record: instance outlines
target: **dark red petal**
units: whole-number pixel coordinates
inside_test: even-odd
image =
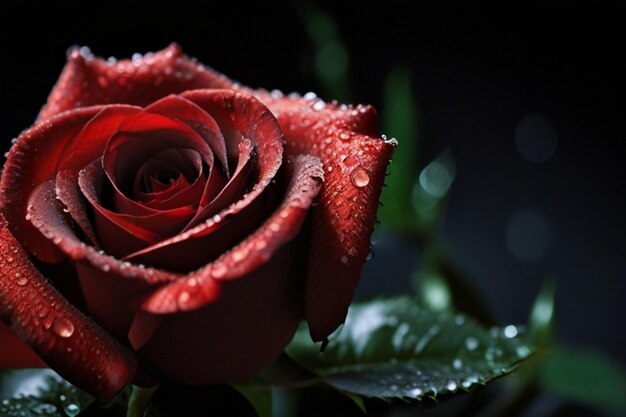
[[[374,108],[367,106],[350,107],[291,97],[275,98],[268,94],[261,94],[260,98],[264,100],[277,117],[286,135],[286,153],[291,154],[305,153],[318,156],[324,164],[326,178],[319,203],[314,210],[306,292],[305,317],[308,321],[312,337],[316,340],[322,340],[344,321],[354,291],[358,283],[370,245],[370,237],[374,227],[376,213],[387,165],[395,148],[395,141],[387,141],[379,138]]]
[[[192,149],[198,152],[210,167],[213,163],[213,155],[209,147],[197,133],[186,125],[171,119],[155,114],[143,112],[137,116],[127,119],[109,141],[104,152],[103,161],[103,166],[111,182],[119,191],[129,196],[132,192],[132,184],[137,171],[145,161],[168,149]]]
[[[104,175],[102,169],[100,161],[96,160],[80,172],[78,182],[81,190],[93,209],[95,227],[102,249],[115,256],[121,257],[161,240],[165,236],[170,236],[180,231],[194,215],[195,209],[188,207],[180,207],[175,209],[155,212],[144,216],[138,216],[115,213],[103,207],[99,197]],[[30,204],[37,205],[36,200]]]
[[[285,197],[279,207],[262,226],[241,243],[201,270],[157,289],[142,302],[142,306],[146,311],[154,313],[171,313],[196,309],[207,304],[203,284],[212,285],[211,281],[215,279],[222,281],[234,280],[245,276],[268,261],[279,248],[294,238],[300,230],[310,207],[321,187],[324,176],[321,164],[317,158],[306,156],[299,156],[289,160],[285,175],[289,182]]]
[[[146,107],[146,111],[178,120],[188,125],[192,128],[206,141],[228,175],[228,165],[226,147],[224,138],[217,123],[212,116],[207,113],[194,103],[179,96],[172,95],[158,101]]]
[[[27,199],[34,188],[40,183],[54,176],[57,165],[65,145],[82,129],[83,125],[100,111],[102,107],[80,109],[74,112],[62,114],[53,119],[39,123],[22,134],[11,149],[3,169],[0,185],[0,203],[1,209],[10,225],[11,231],[28,250],[42,260],[50,262],[55,262],[59,260],[59,254],[51,243],[44,239],[25,217]]]
[[[229,88],[233,83],[224,77],[206,69],[203,65],[188,59],[182,52],[178,45],[172,44],[168,48],[153,54],[147,54],[139,59],[112,62],[93,57],[90,53],[83,53],[77,48],[71,50],[68,55],[68,61],[39,116],[39,120],[48,118],[60,112],[84,106],[99,104],[124,103],[145,106],[167,95],[193,89],[204,88]]]
[[[184,93],[183,96],[199,106],[216,120],[225,138],[229,155],[237,155],[239,151],[239,144],[246,139],[250,140],[256,151],[257,168],[254,173],[255,177],[249,180],[255,185],[247,194],[201,224],[175,237],[167,239],[126,258],[126,260],[154,265],[164,265],[164,259],[168,259],[168,266],[177,271],[186,271],[202,266],[237,243],[260,225],[266,208],[264,199],[260,197],[274,178],[282,162],[282,133],[274,117],[269,110],[253,97],[229,90],[198,90]],[[200,246],[204,250],[192,250]]]
[[[97,396],[100,400],[108,402],[133,380],[137,365],[134,355],[86,317],[68,302],[40,275],[9,231],[4,219],[0,219],[0,251],[3,265],[0,271],[0,318],[6,323],[23,339],[54,369],[65,378],[80,388]]]
[[[3,352],[0,356],[0,372],[2,369],[29,368],[40,368],[48,366],[34,353],[32,349],[9,328],[0,321],[0,352]]]
[[[158,154],[152,159],[144,163],[136,174],[131,193],[131,198],[116,190],[114,197],[113,211],[127,214],[140,215],[152,214],[158,211],[173,209],[183,206],[197,207],[200,202],[206,180],[201,156],[197,151],[188,149],[169,149]],[[167,170],[178,173],[178,177],[169,184],[162,183],[153,176]],[[150,188],[150,192],[143,192],[141,187]]]
[[[219,191],[213,182],[208,180],[201,200],[201,204],[196,214],[184,230],[188,230],[207,220],[212,216],[217,214],[235,201],[239,200],[243,195],[253,163],[252,159],[254,148],[249,140],[244,140],[239,145],[239,154],[238,163],[234,173],[228,182]]]
[[[56,179],[57,196],[65,205],[67,210],[91,242],[98,246],[98,242],[90,222],[77,186],[78,176],[78,171],[95,159],[101,156],[109,139],[123,121],[130,116],[138,114],[142,109],[128,106],[106,106],[84,126],[80,132],[73,137],[71,141],[65,144],[63,157],[60,159]]]
[[[179,279],[175,274],[125,262],[104,254],[78,240],[71,229],[60,201],[55,199],[54,186],[51,181],[41,184],[33,193],[32,200],[34,204],[30,207],[28,213],[34,225],[60,249],[72,259],[76,264],[84,298],[91,315],[110,332],[121,340],[125,339],[128,328],[132,323],[133,315],[131,309],[122,307],[112,309],[111,305],[122,306],[124,302],[148,290],[153,286]]]
[[[41,234],[54,243],[57,247],[71,259],[77,262],[85,261],[97,269],[131,281],[140,281],[150,285],[156,285],[161,283],[170,282],[179,278],[179,275],[143,266],[121,261],[105,254],[79,240],[72,230],[69,220],[65,214],[63,204],[56,198],[55,187],[52,180],[39,185],[33,193],[31,200],[34,204],[29,206],[27,214],[32,224],[39,230]]]
[[[136,175],[132,193],[134,200],[152,209],[161,210],[186,205],[198,207],[201,198],[206,180],[201,157],[197,152],[187,149],[170,149],[159,154],[154,159],[144,163]],[[167,170],[177,173],[178,177],[166,184],[157,179],[158,175]],[[142,188],[151,191],[142,191]]]
[[[317,158],[301,156],[287,162],[278,175],[289,185],[283,203],[264,225],[239,245],[207,267],[164,286],[151,293],[138,299],[142,308],[138,315],[145,324],[131,335],[139,345],[145,343],[141,349],[142,357],[174,381],[186,383],[220,383],[239,380],[253,375],[277,357],[291,338],[301,318],[302,311],[303,245],[301,228],[311,205],[321,186],[323,175],[321,164]],[[215,288],[221,289],[222,294],[216,299]]]

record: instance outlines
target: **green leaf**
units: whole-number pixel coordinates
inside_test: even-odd
[[[3,384],[14,387],[14,394],[0,400],[0,415],[4,417],[39,417],[43,416],[54,417],[72,417],[76,416],[93,402],[94,398],[73,386],[48,370],[22,370],[13,371],[3,374],[2,379]],[[28,387],[33,386],[37,387],[34,391]]]
[[[614,360],[601,353],[587,350],[577,350],[561,347],[553,350],[545,359],[540,374],[540,384],[543,389],[574,401],[589,405],[616,416],[626,416],[626,372],[622,366]]]
[[[423,307],[414,299],[407,297],[399,297],[388,299],[379,299],[366,303],[356,303],[351,307],[345,325],[330,336],[326,349],[320,354],[320,347],[310,342],[306,328],[302,328],[286,350],[295,360],[313,372],[318,373],[326,383],[340,390],[368,397],[414,399],[420,399],[425,396],[434,397],[439,394],[467,390],[477,384],[483,384],[513,370],[518,363],[530,355],[531,349],[517,337],[519,329],[515,327],[485,329],[469,318],[459,314],[432,311]]]
[[[413,215],[410,198],[414,181],[418,173],[417,161],[419,149],[419,139],[418,135],[419,119],[418,107],[412,92],[411,72],[407,68],[397,67],[388,76],[384,87],[383,120],[383,129],[387,135],[398,138],[399,144],[398,150],[395,154],[389,168],[389,176],[385,179],[386,186],[381,197],[383,205],[379,211],[379,216],[387,227],[403,229],[409,225]]]

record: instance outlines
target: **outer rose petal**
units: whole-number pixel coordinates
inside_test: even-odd
[[[134,377],[137,365],[134,355],[103,331],[68,302],[41,276],[7,228],[4,218],[0,217],[0,262],[2,266],[0,270],[0,318],[6,323],[24,340],[52,367],[60,374],[77,386],[95,395],[104,402],[109,401],[123,389]],[[84,364],[91,364],[88,369]]]
[[[228,88],[253,94],[268,106],[278,119],[286,139],[286,152],[290,154],[307,153],[320,157],[326,168],[326,179],[319,205],[314,208],[309,274],[307,285],[306,317],[309,322],[313,339],[322,340],[343,321],[354,290],[358,282],[367,253],[386,167],[396,143],[380,139],[373,107],[352,107],[327,104],[315,99],[308,100],[295,95],[270,94],[265,91],[247,89],[208,68],[185,57],[177,46],[170,47],[138,62],[135,68],[128,59],[109,66],[102,60],[72,52],[66,66],[41,115],[45,117],[60,111],[82,106],[110,102],[145,104],[143,93],[148,87],[150,95],[163,96],[188,89],[203,88]],[[183,76],[177,78],[172,75],[176,67]],[[158,80],[166,80],[156,88],[150,86]],[[106,97],[100,83],[113,88],[106,90]]]
[[[34,353],[32,349],[9,328],[0,322],[0,370],[7,368],[37,368],[46,367],[45,363]]]
[[[395,147],[395,141],[387,141],[378,137],[378,130],[374,109],[369,106],[346,107],[333,103],[327,104],[315,99],[307,100],[294,97],[277,99],[267,94],[260,96],[277,117],[286,134],[286,154],[306,153],[318,156],[322,161],[326,170],[324,186],[319,203],[313,210],[313,223],[306,289],[305,314],[313,340],[323,340],[343,322],[357,285],[368,253],[381,191],[387,166]]]
[[[96,106],[62,114],[37,124],[22,134],[15,145],[11,149],[3,170],[0,185],[0,208],[6,217],[11,231],[25,247],[43,261],[54,262],[60,259],[59,253],[51,242],[42,236],[25,217],[25,213],[29,196],[36,186],[42,182],[54,177],[61,164],[71,165],[76,162],[77,156],[72,147],[81,139],[84,129],[95,130],[88,143],[82,148],[87,148],[89,152],[98,151],[98,139],[102,138],[102,130],[115,129],[124,118],[137,110],[128,106],[114,106],[108,107]],[[105,115],[94,124],[90,123],[95,115]],[[71,150],[72,158],[66,157]]]

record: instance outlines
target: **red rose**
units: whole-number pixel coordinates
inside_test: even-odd
[[[309,97],[290,96],[245,88],[184,56],[176,45],[157,53],[117,62],[99,60],[83,49],[71,51],[65,68],[33,127],[21,134],[11,149],[1,177],[0,288],[0,317],[51,367],[80,387],[107,401],[136,377],[138,369],[185,383],[220,383],[246,378],[271,363],[288,343],[302,317],[308,321],[313,339],[322,340],[343,321],[366,257],[385,170],[394,146],[379,137],[374,108],[341,106]]]

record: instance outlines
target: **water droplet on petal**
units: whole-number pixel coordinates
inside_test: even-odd
[[[182,291],[178,297],[178,304],[180,305],[184,305],[189,301],[190,297],[190,296],[189,292],[185,291]]]
[[[221,278],[225,276],[227,272],[227,266],[222,263],[218,264],[216,264],[211,271],[211,275],[215,278]]]
[[[351,180],[353,184],[357,187],[361,188],[367,186],[369,183],[370,179],[368,174],[365,170],[361,168],[356,168],[353,172],[351,176]]]
[[[49,311],[47,307],[43,306],[45,307],[41,307],[38,313],[39,318],[45,318]]]
[[[64,318],[56,318],[52,324],[52,330],[58,335],[63,338],[67,338],[71,337],[74,332],[74,326],[71,321]]]
[[[319,111],[325,108],[325,102],[321,100],[317,100],[312,106],[312,109],[316,111]]]
[[[23,277],[16,281],[16,284],[20,286],[24,286],[28,284],[28,279],[24,277]]]

